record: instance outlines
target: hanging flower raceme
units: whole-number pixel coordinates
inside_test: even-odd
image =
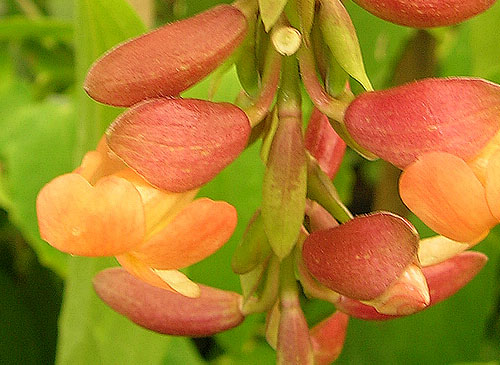
[[[500,219],[500,155],[499,151],[500,109],[500,86],[480,79],[453,78],[449,79],[427,79],[384,91],[361,94],[348,108],[345,117],[345,123],[351,135],[359,144],[404,170],[400,180],[400,193],[405,204],[433,230],[453,240],[473,244],[481,240]]]
[[[55,248],[74,255],[89,256],[114,256],[128,271],[152,285],[180,292],[185,295],[195,297],[200,294],[199,287],[177,270],[195,263],[212,254],[228,240],[234,230],[237,220],[236,211],[231,205],[202,198],[194,200],[197,190],[174,193],[159,189],[151,185],[129,168],[110,151],[103,138],[96,150],[86,154],[80,167],[71,173],[57,177],[42,189],[37,199],[37,212],[41,236]]]

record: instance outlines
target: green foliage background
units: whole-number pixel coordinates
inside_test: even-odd
[[[39,238],[35,212],[36,194],[42,186],[56,176],[76,168],[84,152],[93,148],[106,127],[121,110],[96,104],[84,94],[81,85],[90,64],[105,51],[121,41],[144,32],[146,28],[126,0],[0,0],[0,205],[0,363],[5,364],[221,364],[273,364],[276,356],[264,340],[263,316],[249,316],[242,326],[209,339],[197,340],[162,336],[142,329],[111,311],[98,300],[91,287],[91,278],[102,268],[117,264],[112,260],[69,257],[53,249]],[[383,323],[351,320],[344,350],[338,364],[447,364],[480,363],[499,364],[500,354],[500,232],[497,228],[477,249],[488,254],[490,261],[477,278],[451,299],[419,314],[404,319]],[[424,73],[445,76],[457,75],[481,77],[500,83],[500,3],[482,15],[455,27],[432,30],[423,35],[412,29],[396,26],[375,18],[352,3],[345,1],[358,32],[368,74],[377,89],[396,83],[405,75],[418,75],[424,65],[428,65]],[[189,275],[196,281],[239,292],[239,280],[230,270],[231,255],[253,211],[260,205],[263,168],[259,155],[258,145],[254,145],[201,191],[203,195],[226,200],[238,207],[239,224],[233,239],[215,255],[189,269]],[[378,186],[388,181],[383,163],[368,163],[349,152],[335,181],[344,200],[358,214],[372,209]],[[157,25],[204,10],[222,1],[206,0],[163,1],[157,0]],[[216,95],[217,100],[232,101],[240,88],[232,70],[226,74]],[[312,325],[333,310],[332,306],[316,301],[305,302],[307,318]],[[207,98],[210,77],[184,94],[193,97]],[[422,236],[431,233],[416,221]]]

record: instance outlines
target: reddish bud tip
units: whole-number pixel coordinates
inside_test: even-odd
[[[376,298],[386,291],[389,286],[398,279],[407,267],[416,260],[419,239],[416,231],[412,225],[404,219],[390,213],[381,212],[357,217],[348,222],[337,227],[321,231],[314,232],[305,240],[303,248],[303,259],[308,269],[317,280],[329,288],[339,293],[358,300],[368,300]]]
[[[318,109],[314,108],[305,135],[305,148],[317,159],[320,166],[324,172],[328,175],[331,180],[334,177],[338,170],[342,161],[346,147],[345,142],[340,138],[331,125],[326,115],[320,112]]]
[[[154,287],[136,278],[121,268],[111,268],[100,272],[94,279],[94,288],[101,299],[117,312],[127,317],[138,325],[163,334],[187,336],[208,336],[235,327],[245,320],[239,309],[240,298],[238,294],[201,285],[201,295],[197,298],[189,298],[180,294]]]
[[[341,312],[337,311],[332,315],[315,326],[310,331],[310,336],[313,349],[315,364],[320,365],[328,365],[335,361],[340,354],[342,350],[347,330],[349,316]]]
[[[141,103],[128,110],[115,120],[107,132],[108,145],[123,161],[152,184],[162,189],[173,192],[182,192],[199,187],[212,179],[225,167],[236,158],[245,147],[251,131],[248,119],[243,111],[231,104],[192,99],[152,99]]]
[[[311,342],[309,336],[309,332],[306,320],[300,306],[298,299],[294,300],[282,300],[281,305],[281,311],[278,334],[277,351],[277,364],[281,364],[285,365],[292,364],[300,364],[309,365],[314,363]]]
[[[402,169],[427,152],[437,151],[450,153],[466,160],[473,158],[493,138],[500,128],[500,86],[480,79],[451,78],[449,79],[427,79],[382,91],[363,93],[350,104],[345,115],[345,123],[349,132],[358,144]]]
[[[383,2],[376,0],[353,0],[359,5],[368,11],[381,18],[397,24],[418,28],[437,27],[457,24],[486,10],[495,3],[495,0],[391,0],[387,0]]]
[[[446,299],[454,294],[463,287],[475,277],[486,263],[488,258],[483,254],[473,251],[468,251],[459,254],[441,263],[432,266],[424,267],[422,271],[426,279],[429,290],[430,298],[430,303],[427,308],[440,302]],[[346,297],[341,297],[336,303],[337,309],[354,317],[366,320],[387,320],[401,317],[401,315],[389,315],[378,313],[374,307]]]
[[[247,28],[246,18],[238,9],[229,5],[221,5],[188,19],[169,24],[149,33],[121,44],[100,58],[91,68],[85,81],[84,88],[91,97],[102,103],[118,106],[130,106],[144,99],[165,96],[176,96],[182,91],[193,85],[214,70],[237,46],[244,38]]]

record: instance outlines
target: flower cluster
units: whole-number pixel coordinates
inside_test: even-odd
[[[449,297],[469,282],[485,266],[487,256],[467,249],[479,242],[500,219],[500,86],[478,79],[459,78],[422,80],[388,90],[374,91],[366,74],[353,22],[340,0],[300,1],[285,9],[287,1],[240,0],[231,5],[221,5],[186,20],[173,23],[119,45],[97,60],[90,70],[84,88],[95,101],[129,108],[109,126],[96,150],[86,154],[79,168],[48,183],[39,194],[37,208],[41,237],[61,251],[84,256],[115,256],[123,268],[108,269],[97,275],[93,286],[104,302],[139,325],[161,333],[190,336],[207,336],[236,326],[252,313],[267,312],[266,339],[276,349],[278,363],[329,364],[341,353],[349,316],[370,320],[386,320],[414,314]],[[208,257],[231,237],[237,222],[236,209],[229,204],[196,197],[198,191],[257,139],[261,139],[261,158],[266,167],[263,183],[262,205],[251,220],[230,264],[241,279],[242,295],[196,284],[178,270]],[[407,206],[439,235],[422,240],[409,220],[389,212],[377,212],[355,217],[342,203],[331,181],[338,171],[347,145],[368,159],[382,158],[404,170],[400,180],[400,195]],[[384,2],[357,0],[358,4],[383,19],[410,26],[427,27],[455,24],[487,9],[495,1],[445,0],[439,2],[397,0]],[[225,62],[223,68],[234,63],[243,90],[234,104],[183,98],[179,95]],[[338,311],[310,329],[301,307],[299,282],[306,296],[332,302]],[[314,105],[305,135],[302,131],[302,83]],[[349,87],[350,77],[367,91],[355,96]]]

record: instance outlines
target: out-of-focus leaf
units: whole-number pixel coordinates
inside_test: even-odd
[[[402,51],[404,43],[408,38],[413,29],[395,25],[377,18],[356,5],[349,1],[345,5],[351,17],[356,29],[363,56],[363,58],[367,73],[375,89],[379,89],[385,86],[391,75],[396,61],[395,57]]]
[[[67,42],[71,42],[73,35],[73,27],[72,23],[48,17],[44,18],[31,19],[21,16],[11,16],[0,19],[0,40],[21,40],[27,38],[35,38],[39,39],[49,37]]]
[[[50,246],[39,238],[35,207],[36,197],[42,186],[54,177],[72,169],[72,160],[66,151],[71,151],[75,140],[74,130],[75,126],[72,106],[66,102],[49,101],[39,104],[27,104],[5,118],[0,117],[6,123],[0,126],[0,157],[2,164],[1,182],[2,194],[5,198],[4,205],[8,210],[10,220],[19,227],[38,255],[40,261],[60,274],[64,273],[65,268],[66,256]]]
[[[94,148],[106,128],[120,112],[120,109],[100,105],[89,98],[84,92],[82,87],[85,76],[91,64],[106,51],[123,41],[146,31],[145,27],[137,15],[125,0],[109,0],[105,1],[93,0],[78,0],[76,5],[75,28],[75,41],[76,63],[79,115],[80,119],[76,149],[75,161],[79,162],[80,159],[86,151]]]
[[[472,54],[472,70],[474,75],[482,77],[495,82],[500,82],[500,49],[498,46],[500,43],[500,32],[494,30],[500,29],[500,3],[496,3],[493,7],[483,14],[470,20],[467,25],[470,25],[470,47]]]
[[[204,360],[203,360],[199,354],[197,349],[194,344],[189,338],[181,337],[171,337],[169,345],[172,350],[168,353],[163,362],[163,364],[168,365],[180,365],[184,364],[195,365],[202,365],[208,363]]]
[[[0,300],[0,321],[3,324],[0,329],[0,335],[2,339],[0,342],[0,363],[5,364],[37,364],[41,355],[41,351],[37,342],[36,329],[33,317],[27,306],[23,303],[23,299],[16,287],[9,279],[6,275],[0,272],[0,286],[2,293]]]

